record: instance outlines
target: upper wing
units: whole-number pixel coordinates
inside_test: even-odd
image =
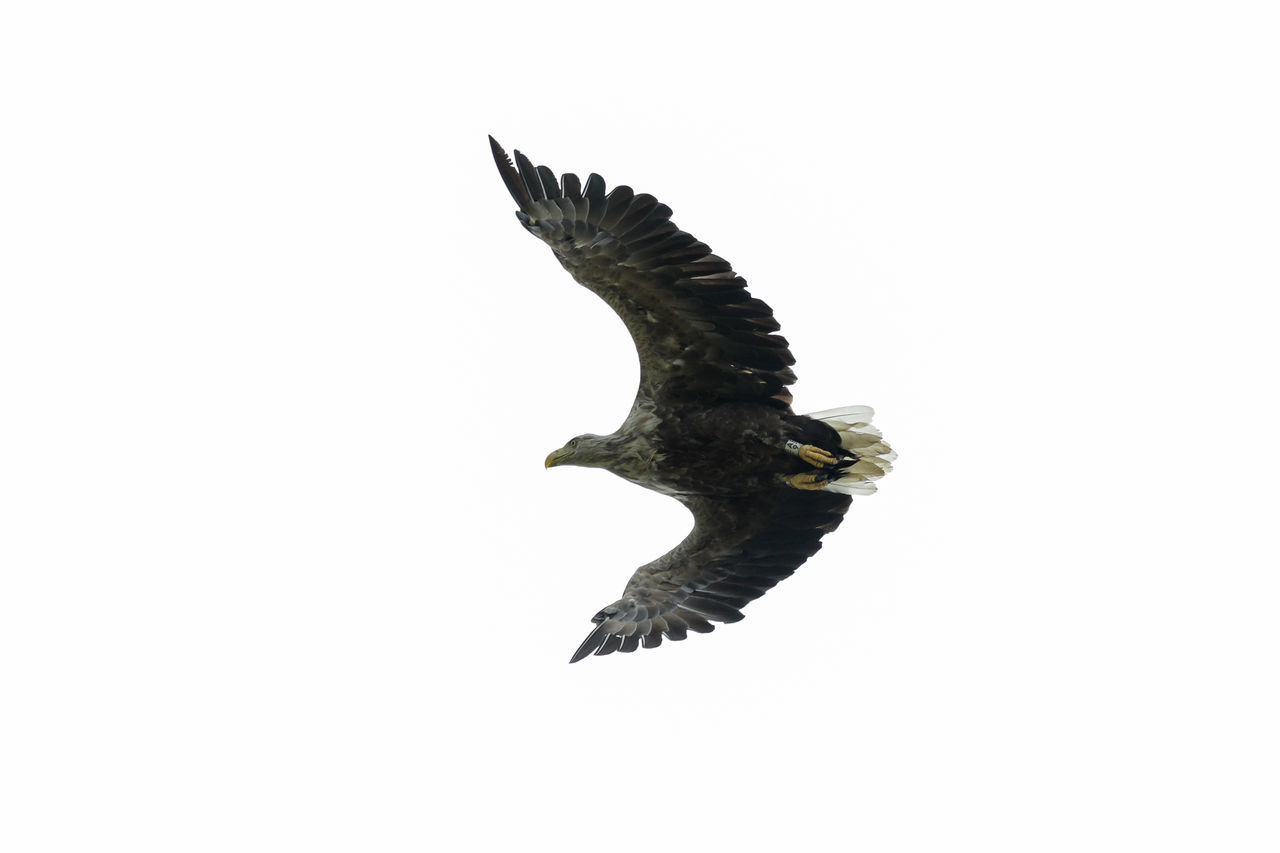
[[[619,314],[635,341],[641,364],[639,397],[671,403],[694,399],[701,402],[754,401],[789,408],[791,396],[786,387],[795,381],[792,356],[768,305],[748,294],[745,281],[734,273],[729,263],[670,221],[671,210],[648,194],[635,194],[628,186],[618,186],[606,195],[603,178],[592,173],[583,186],[576,175],[565,173],[559,183],[548,167],[536,166],[516,150],[514,166],[501,147],[490,137],[493,155],[507,187],[520,208],[517,215],[526,228],[549,244],[564,267],[582,284],[597,294]]]
[[[660,645],[663,635],[673,641],[683,640],[689,631],[704,633],[714,630],[711,622],[736,622],[743,618],[740,609],[788,576],[821,547],[821,536],[837,528],[852,499],[847,495],[823,491],[803,491],[781,488],[747,498],[696,498],[685,501],[696,517],[694,529],[678,546],[659,559],[638,569],[628,583],[622,598],[592,617],[597,626],[570,659],[572,664],[593,653],[633,652],[642,642],[645,648]]]

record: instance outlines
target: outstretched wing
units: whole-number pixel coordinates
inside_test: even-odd
[[[664,637],[673,641],[684,640],[688,631],[703,633],[713,630],[712,622],[736,622],[744,617],[740,609],[772,588],[820,549],[822,536],[838,527],[852,499],[847,495],[823,491],[801,491],[783,488],[746,498],[693,498],[685,501],[695,516],[694,529],[678,546],[659,559],[636,570],[621,598],[592,617],[597,626],[572,656],[571,664],[593,653],[600,655],[659,645]]]
[[[746,282],[733,271],[729,263],[670,221],[671,210],[652,196],[619,185],[606,195],[603,178],[592,173],[583,185],[575,174],[564,174],[559,182],[548,167],[536,166],[516,150],[514,166],[501,147],[490,137],[495,162],[519,209],[517,216],[527,229],[546,242],[575,279],[602,298],[618,313],[632,335],[640,358],[641,378],[638,397],[664,403],[753,401],[790,409],[793,358],[768,305],[747,293]]]

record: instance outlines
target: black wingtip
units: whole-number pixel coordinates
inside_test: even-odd
[[[512,153],[519,176],[529,198],[533,201],[541,201],[547,198],[543,188],[536,168],[530,159],[515,148]]]
[[[532,199],[524,181],[509,157],[493,136],[488,136],[495,163],[510,194],[522,211],[528,211],[532,205]]]
[[[583,642],[568,662],[571,664],[576,663],[593,653],[603,645],[608,638],[610,633],[602,623],[596,627]]]

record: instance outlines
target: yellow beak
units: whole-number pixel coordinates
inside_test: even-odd
[[[549,454],[546,458],[544,466],[546,468],[554,467],[560,464],[562,459],[569,454],[565,448],[561,448]]]

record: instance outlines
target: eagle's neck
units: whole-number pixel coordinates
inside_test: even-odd
[[[637,441],[635,437],[620,431],[610,435],[579,438],[580,444],[572,464],[588,467],[602,468],[618,473],[627,468],[630,460],[636,457],[638,448],[646,442]]]

